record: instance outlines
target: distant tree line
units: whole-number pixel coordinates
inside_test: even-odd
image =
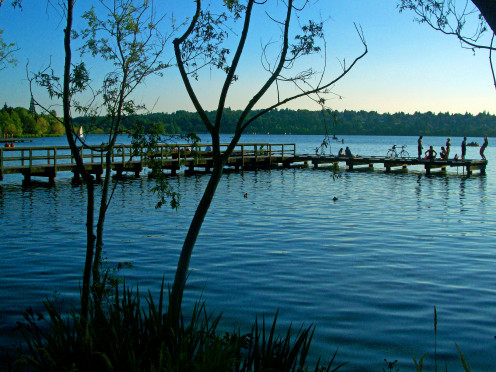
[[[327,112],[319,111],[282,109],[272,111],[256,120],[251,127],[251,132],[258,133],[285,134],[320,134],[361,135],[394,135],[455,136],[484,136],[496,137],[496,116],[485,112],[474,115],[469,113],[461,114],[440,113],[436,114],[431,112],[408,114],[402,112],[391,114],[372,111],[355,111],[351,110]],[[39,115],[21,107],[12,108],[5,105],[0,111],[0,136],[19,136],[63,135],[65,131],[63,125],[52,115]],[[122,127],[124,131],[130,131],[139,122],[146,128],[154,127],[159,133],[175,134],[192,132],[201,133],[206,130],[197,113],[185,111],[177,111],[173,113],[152,113],[125,118]],[[109,132],[110,124],[105,118],[93,119],[80,117],[74,119],[74,127],[84,126],[85,133],[101,134]],[[226,108],[223,116],[225,133],[233,133],[241,111]],[[208,111],[207,114],[213,121],[216,111]]]
[[[250,128],[250,132],[261,133],[282,134],[286,133],[297,134],[326,134],[357,135],[411,135],[438,136],[496,136],[496,116],[485,112],[474,115],[469,113],[461,114],[440,113],[436,114],[431,112],[408,114],[401,112],[392,114],[388,113],[378,113],[374,111],[359,111],[347,110],[340,112],[280,109],[272,111],[256,120]],[[205,131],[204,125],[197,113],[182,111],[177,111],[173,113],[153,113],[127,118],[123,121],[123,128],[131,128],[139,121],[145,128],[153,126],[160,132],[172,134],[196,132],[201,133]],[[83,125],[86,133],[107,133],[109,121],[101,120],[95,122],[82,117],[74,119],[75,126]],[[226,108],[223,117],[223,127],[225,133],[233,133],[241,111]],[[208,111],[207,114],[213,121],[216,111]],[[256,115],[257,111],[252,112]]]
[[[48,115],[37,114],[32,106],[30,110],[22,107],[17,107],[15,108],[9,107],[5,104],[0,111],[0,137],[43,136],[51,135],[58,136],[65,134],[64,128],[60,121],[56,117],[56,113],[54,110]]]

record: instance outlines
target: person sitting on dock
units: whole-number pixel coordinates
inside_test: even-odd
[[[343,148],[340,148],[340,149],[337,155],[339,157],[344,157],[345,155],[344,150],[343,152]]]
[[[437,153],[433,148],[433,146],[430,146],[428,150],[425,153],[425,159],[432,160],[436,159]]]
[[[354,157],[352,153],[351,152],[351,151],[348,146],[347,146],[345,150],[345,156],[350,157]]]
[[[446,160],[448,157],[448,153],[444,146],[442,146],[441,149],[440,154],[440,158],[444,160]]]
[[[455,154],[454,158],[452,159],[456,161],[459,160],[458,154]]]

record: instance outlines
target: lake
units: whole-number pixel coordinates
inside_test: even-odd
[[[338,362],[349,362],[343,371],[382,371],[385,358],[402,371],[414,370],[413,357],[418,359],[426,352],[426,370],[433,370],[434,340],[434,305],[437,309],[437,351],[440,370],[461,371],[456,342],[474,371],[494,370],[496,363],[496,259],[495,251],[496,215],[494,196],[496,191],[495,140],[490,138],[486,155],[489,162],[486,175],[464,176],[461,168],[427,176],[421,167],[387,174],[378,164],[375,170],[338,171],[339,178],[333,179],[330,169],[282,169],[226,173],[220,184],[196,245],[184,299],[185,310],[201,297],[205,300],[209,311],[223,312],[222,327],[228,330],[239,327],[247,331],[258,313],[271,321],[277,309],[282,332],[292,322],[294,327],[313,324],[317,327],[311,354],[329,360],[338,347]],[[6,175],[0,186],[0,344],[5,346],[13,342],[11,330],[27,305],[40,310],[42,298],[54,295],[77,302],[85,250],[85,188],[71,185],[70,173],[59,173],[53,188],[41,181],[29,186],[21,186],[22,176]],[[162,277],[172,283],[181,245],[194,211],[208,180],[208,174],[170,177],[170,183],[182,196],[180,208],[176,211],[166,207],[155,209],[157,198],[150,190],[155,183],[144,174],[141,178],[118,181],[106,222],[105,253],[110,265],[130,260],[135,268],[121,272],[128,284],[158,295]],[[412,156],[416,155],[416,137],[342,136],[355,155],[384,155],[393,144],[406,145]],[[297,153],[313,153],[322,140],[322,136],[270,135],[245,135],[241,142],[296,143]],[[48,138],[18,145],[65,145],[65,138]],[[438,152],[447,138],[424,137],[424,149],[433,144]],[[451,155],[460,154],[461,138],[452,138]],[[479,148],[468,148],[467,158],[479,159]],[[87,137],[94,144],[101,143],[103,136]],[[331,150],[335,154],[342,145],[333,141]]]

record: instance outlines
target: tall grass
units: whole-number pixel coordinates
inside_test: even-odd
[[[312,369],[307,365],[307,358],[315,327],[302,328],[295,334],[290,327],[282,336],[276,326],[277,314],[269,327],[263,318],[261,326],[256,318],[251,331],[243,334],[239,331],[220,333],[218,327],[221,317],[207,313],[204,302],[196,304],[187,319],[181,315],[179,324],[171,324],[164,303],[164,287],[163,282],[157,302],[150,293],[141,298],[138,288],[134,291],[123,284],[116,286],[113,300],[108,302],[104,311],[95,311],[95,305],[91,305],[87,334],[81,322],[81,317],[77,309],[73,308],[67,313],[63,313],[53,301],[44,301],[45,314],[34,313],[30,308],[25,312],[20,326],[25,342],[19,352],[19,357],[10,369],[14,371],[34,370],[41,371],[178,371],[217,371],[337,371],[343,364],[333,367],[336,352],[327,365],[320,365],[320,358]]]

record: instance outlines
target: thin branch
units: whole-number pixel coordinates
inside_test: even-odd
[[[489,55],[489,59],[493,81],[495,87],[496,89],[496,78],[494,69],[492,59],[492,53],[493,49],[492,47],[495,35],[493,32],[493,35],[491,39],[491,47]]]
[[[354,60],[349,67],[344,69],[340,75],[330,82],[324,85],[320,86],[308,91],[303,91],[302,93],[294,95],[283,100],[261,111],[257,114],[251,118],[243,125],[241,130],[244,131],[246,127],[259,117],[276,108],[289,102],[304,96],[309,96],[316,93],[322,92],[328,88],[333,85],[347,74],[354,66],[354,65],[368,53],[368,49],[363,33],[363,29],[358,30],[358,27],[355,25],[356,30],[363,45],[365,49],[363,53],[354,59]]]
[[[198,21],[201,11],[201,0],[196,0],[197,4],[196,11],[188,28],[185,32],[181,37],[177,38],[173,42],[174,48],[177,64],[179,70],[184,84],[189,95],[197,111],[205,125],[208,131],[213,135],[215,129],[208,118],[195,93],[192,87],[182,59],[180,45],[189,37]]]
[[[216,132],[220,132],[220,126],[222,114],[224,108],[227,95],[229,88],[231,85],[240,59],[244,48],[250,24],[253,5],[253,0],[250,0],[248,3],[245,14],[245,19],[239,43],[228,73],[225,80],[219,99],[219,101],[215,123]]]

